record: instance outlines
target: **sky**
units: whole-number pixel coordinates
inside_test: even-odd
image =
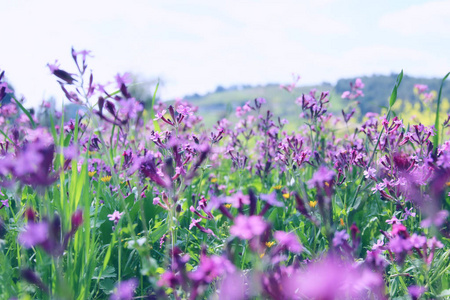
[[[203,0],[178,1],[172,0],[156,1],[80,0],[74,1],[34,0],[0,0],[0,19],[2,23],[0,54],[0,70],[5,70],[6,77],[19,95],[24,95],[29,106],[36,106],[44,99],[54,96],[59,101],[63,99],[63,94],[47,66],[57,59],[65,71],[72,72],[76,70],[71,57],[71,46],[78,50],[91,50],[93,57],[88,57],[88,69],[93,71],[95,81],[102,84],[113,81],[117,73],[130,72],[137,75],[140,82],[151,82],[159,78],[163,83],[159,95],[163,101],[195,93],[201,94],[215,90],[218,85],[227,86],[243,84],[290,83],[292,73],[301,75],[300,86],[325,82],[335,83],[338,79],[366,75],[399,73],[402,68],[407,75],[442,78],[450,69],[450,1],[392,0],[365,1],[357,0],[281,0],[277,1],[253,0],[231,0],[225,1]],[[151,85],[143,83],[142,87],[151,91]]]

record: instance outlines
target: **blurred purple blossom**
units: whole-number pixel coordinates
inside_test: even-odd
[[[272,206],[281,207],[283,206],[283,203],[277,200],[277,193],[275,192],[270,193],[272,194],[261,194],[260,196],[261,200],[265,201],[267,203]]]
[[[118,88],[121,88],[122,85],[127,85],[131,83],[132,82],[132,78],[130,73],[125,73],[121,75],[118,73],[115,77],[115,78]]]
[[[408,287],[408,291],[412,299],[412,300],[416,300],[420,298],[425,292],[427,289],[426,287],[422,286],[417,286],[413,285]]]
[[[132,300],[134,295],[135,290],[138,286],[138,281],[135,277],[131,279],[127,280],[117,283],[114,291],[110,298],[110,300]]]
[[[346,242],[349,238],[349,236],[345,229],[340,231],[336,231],[333,240],[333,246],[336,247],[340,246],[341,245]]]
[[[274,236],[277,241],[280,245],[285,247],[290,251],[294,253],[299,254],[303,251],[303,247],[300,243],[297,237],[294,233],[289,233],[282,231],[275,231]]]
[[[324,166],[320,166],[313,176],[308,182],[308,187],[311,188],[315,187],[324,188],[326,183],[328,183],[328,184],[334,180],[335,176],[335,171],[331,170]]]
[[[18,239],[19,243],[23,245],[26,248],[30,248],[43,243],[47,240],[49,232],[49,224],[44,221],[38,223],[30,222],[26,225],[24,231],[19,234]]]
[[[363,267],[358,268],[346,262],[329,257],[319,262],[309,264],[305,270],[297,271],[291,276],[282,281],[283,289],[283,294],[290,299],[345,299],[349,298],[356,299],[362,299],[367,297],[367,290],[369,290],[380,298],[383,298],[383,279],[381,275]]]
[[[238,237],[241,239],[248,240],[253,238],[253,237],[261,235],[268,227],[268,225],[261,216],[257,216],[253,215],[248,217],[244,215],[239,215],[234,219],[234,223],[230,229],[230,234]]]

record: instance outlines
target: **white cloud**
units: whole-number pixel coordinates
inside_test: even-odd
[[[379,25],[382,28],[395,31],[405,35],[412,36],[432,34],[433,35],[441,35],[447,37],[450,35],[450,0],[445,1],[435,1],[411,6],[405,9],[395,12],[388,13],[380,18]]]
[[[162,90],[162,97],[166,99],[196,92],[203,93],[214,89],[216,85],[248,84],[259,84],[289,80],[292,72],[301,73],[303,84],[335,80],[344,76],[397,72],[402,68],[418,75],[437,75],[449,64],[448,58],[433,52],[434,47],[420,44],[417,49],[401,48],[401,41],[394,43],[375,38],[376,32],[364,35],[358,32],[371,32],[370,25],[341,17],[350,9],[335,0],[306,1],[288,0],[277,2],[270,0],[236,0],[216,2],[201,0],[184,1],[168,0],[162,2],[137,0],[125,4],[120,0],[100,1],[80,0],[68,7],[65,2],[50,0],[35,1],[17,0],[6,4],[0,11],[0,19],[12,29],[2,31],[2,38],[8,45],[0,47],[1,69],[6,69],[6,74],[18,91],[24,93],[35,106],[45,96],[52,94],[62,100],[60,89],[46,67],[47,63],[59,59],[63,68],[70,72],[74,71],[69,49],[73,45],[77,50],[86,49],[92,50],[95,57],[89,60],[89,67],[94,70],[94,80],[101,83],[111,80],[117,72],[133,71],[145,78],[161,77],[166,83]]]
[[[350,50],[343,55],[338,59],[342,71],[341,76],[349,75],[349,76],[357,74],[363,75],[368,73],[368,70],[373,73],[383,74],[394,73],[399,73],[402,68],[407,75],[424,76],[439,76],[441,73],[443,77],[447,71],[450,61],[448,57],[440,57],[424,51],[401,47],[394,47],[383,45],[372,45],[368,47],[357,47]]]

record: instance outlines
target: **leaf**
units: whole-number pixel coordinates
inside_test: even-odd
[[[115,235],[113,234],[112,240],[109,246],[103,262],[103,270],[105,270],[110,259],[113,246],[114,246],[115,240]]]
[[[99,285],[100,289],[106,294],[112,294],[114,287],[114,281],[110,279],[106,279],[106,280],[101,281]]]
[[[372,225],[372,223],[377,222],[378,222],[378,217],[372,217],[374,218],[370,219],[366,226],[364,227],[362,231],[362,235],[364,235],[365,231],[371,227]]]
[[[434,150],[435,152],[439,144],[439,117],[440,109],[441,97],[443,85],[446,79],[449,77],[450,73],[449,71],[442,80],[439,91],[437,102],[437,107],[435,119],[435,129],[436,131],[433,140],[434,148]]]
[[[117,275],[113,266],[107,266],[105,270],[102,273],[99,267],[95,268],[94,272],[94,276],[91,278],[95,280],[100,279],[111,278],[115,278]]]
[[[153,120],[154,128],[156,131],[160,131],[160,128],[157,121],[153,119],[156,117],[154,111],[154,107],[155,103],[156,95],[159,85],[159,80],[158,82],[155,89],[152,100],[151,112],[150,115]]]
[[[359,207],[361,203],[361,199],[362,201],[361,197],[357,197],[355,200],[355,201],[351,206],[350,208],[349,206],[348,212],[349,212],[353,210],[357,210]]]
[[[450,289],[448,289],[443,291],[437,296],[439,297],[443,297],[441,298],[445,297],[450,296]]]
[[[395,103],[397,99],[397,95],[398,87],[399,87],[403,77],[403,70],[401,70],[401,71],[397,78],[395,85],[391,94],[389,104],[391,108]]]
[[[153,243],[157,241],[167,232],[169,227],[168,224],[169,223],[165,223],[162,225],[154,231],[153,231],[151,235],[152,241]]]

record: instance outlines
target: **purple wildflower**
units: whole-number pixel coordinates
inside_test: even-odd
[[[396,216],[394,216],[390,219],[385,221],[387,222],[385,223],[391,224],[389,225],[396,224],[400,224],[402,223],[400,222],[404,220],[399,220]]]
[[[415,285],[408,287],[408,291],[413,300],[416,300],[420,298],[424,293],[427,289],[426,287],[420,286],[413,286]]]
[[[122,85],[126,85],[132,82],[131,74],[129,73],[124,73],[123,75],[117,74],[115,77],[116,82],[118,87],[120,88]]]
[[[226,202],[231,204],[233,207],[238,208],[242,206],[243,205],[249,205],[250,203],[250,197],[247,195],[245,195],[241,192],[243,191],[239,191],[233,195],[229,197],[227,197]]]
[[[202,255],[200,258],[200,263],[197,269],[189,274],[189,278],[195,281],[203,281],[207,283],[211,282],[216,278],[226,273],[232,273],[235,271],[235,267],[229,260],[222,256],[213,256],[209,257],[206,255]]]
[[[367,255],[365,261],[368,264],[374,269],[377,270],[384,270],[384,269],[388,264],[388,263],[385,258],[381,255],[382,251],[381,249],[376,249],[371,251],[367,251]]]
[[[26,227],[24,231],[19,234],[18,239],[19,243],[23,245],[26,248],[30,248],[43,243],[48,239],[49,231],[49,224],[44,221],[39,223],[29,222]]]
[[[418,235],[415,233],[411,235],[410,240],[411,243],[414,248],[421,249],[427,243],[427,239],[426,237],[421,235]]]
[[[121,217],[124,213],[125,212],[120,213],[119,211],[114,211],[113,214],[108,214],[107,217],[108,217],[110,221],[114,221],[116,224],[121,218]]]
[[[261,200],[263,200],[267,203],[272,206],[282,207],[283,205],[283,203],[277,200],[277,194],[274,192],[270,194],[261,194],[260,196]]]
[[[3,200],[0,200],[0,202],[2,203],[2,207],[3,206],[9,207],[9,200],[7,199]]]
[[[431,248],[435,248],[433,247],[439,248],[443,248],[443,243],[438,240],[434,236],[428,240],[427,243],[428,247]]]
[[[334,236],[333,241],[333,246],[335,246],[336,247],[341,245],[349,239],[349,236],[345,229],[340,231],[337,231]]]
[[[403,239],[402,237],[398,236],[397,236],[390,240],[390,241],[388,245],[390,250],[395,253],[398,254],[402,254],[411,250],[413,246],[410,240],[408,239]]]
[[[248,240],[254,237],[262,234],[268,227],[268,225],[261,216],[257,216],[255,215],[248,217],[244,215],[238,215],[234,221],[234,225],[230,229],[230,234],[234,235],[242,239]]]
[[[375,178],[376,173],[376,169],[372,168],[369,167],[366,171],[363,172],[364,175],[366,179],[373,178]]]
[[[309,188],[318,187],[324,188],[325,187],[325,183],[329,183],[328,184],[333,181],[335,177],[335,173],[334,171],[327,168],[328,167],[321,166],[314,174],[311,180],[308,181],[308,186]]]
[[[380,275],[366,268],[358,268],[343,261],[336,260],[331,258],[327,258],[320,262],[311,264],[304,270],[296,272],[282,282],[284,295],[289,295],[289,299],[345,299],[349,298],[356,299],[361,299],[365,298],[368,289],[381,296],[383,280]]]
[[[427,228],[433,225],[434,225],[437,227],[439,227],[444,224],[446,220],[449,215],[448,211],[444,210],[442,210],[438,212],[433,216],[429,216],[427,219],[423,220],[422,219],[421,225],[422,227]]]
[[[138,101],[134,98],[128,98],[130,99],[123,100],[119,103],[121,104],[120,113],[129,117],[130,118],[135,118],[137,115],[139,111],[140,113],[143,109],[143,105]]]
[[[82,56],[82,60],[85,61],[87,56],[92,57],[93,57],[91,53],[93,51],[89,50],[83,50],[79,51],[74,51],[73,54],[75,56],[81,55]]]
[[[177,111],[178,113],[185,116],[188,116],[193,114],[192,110],[189,106],[185,106],[180,104],[179,106],[178,104]]]
[[[300,254],[303,250],[303,247],[298,240],[297,236],[295,234],[291,233],[287,233],[283,231],[276,231],[274,235],[275,239],[277,240],[280,245],[285,247],[290,251],[294,253]]]

